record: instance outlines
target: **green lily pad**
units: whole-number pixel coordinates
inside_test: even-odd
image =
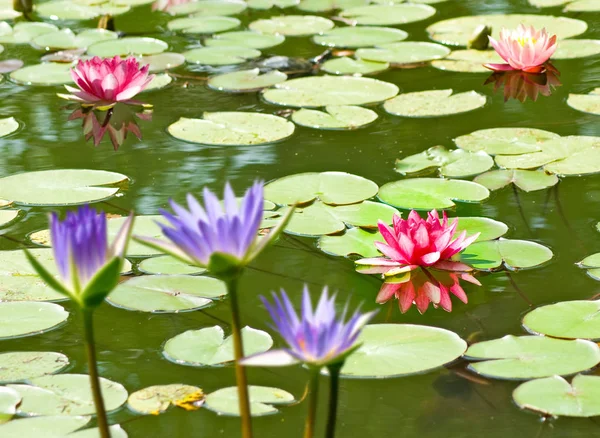
[[[374,257],[381,256],[381,254],[374,245],[375,241],[384,242],[383,238],[379,232],[375,232],[371,230],[365,230],[361,228],[351,228],[342,235],[331,236],[325,235],[321,236],[317,243],[317,247],[322,251],[328,254],[338,256],[351,256],[356,255],[364,257]]]
[[[172,384],[168,385],[161,385],[151,386],[135,392],[130,395],[128,401],[128,407],[136,413],[144,415],[155,415],[165,412],[171,405],[176,406],[182,405],[187,406],[193,406],[193,403],[201,402],[204,398],[204,394],[201,388],[183,384]]]
[[[570,59],[583,58],[593,56],[600,54],[600,40],[582,39],[567,39],[562,41],[558,44],[557,49],[552,56],[552,59]]]
[[[481,73],[490,73],[490,70],[483,66],[483,64],[498,63],[504,63],[505,61],[493,50],[481,50],[469,49],[467,50],[453,50],[448,56],[443,59],[431,61],[431,65],[435,68],[446,71],[458,72]]]
[[[451,180],[436,178],[416,178],[391,182],[384,185],[379,190],[378,197],[381,201],[399,208],[406,209],[426,210],[451,208],[455,205],[454,201],[463,202],[481,202],[489,197],[489,191],[483,186],[474,182],[458,180]]]
[[[344,9],[351,8],[357,6],[361,6],[369,4],[369,0],[301,0],[300,4],[298,5],[298,9],[302,10],[302,11],[315,13],[318,12],[325,12],[338,9]]]
[[[239,46],[257,49],[264,49],[273,47],[281,44],[285,41],[285,37],[281,35],[262,34],[262,33],[251,31],[232,31],[218,34],[204,41],[204,45],[209,47],[218,46]]]
[[[69,364],[69,359],[64,354],[53,352],[24,351],[22,352],[12,352],[0,353],[0,383],[19,382],[33,378],[57,373],[65,369]]]
[[[83,2],[77,2],[70,0],[60,0],[56,1],[50,1],[41,3],[35,6],[35,11],[42,17],[54,20],[90,20],[105,15],[117,16],[126,13],[131,9],[130,6],[120,6],[109,2],[98,4],[86,4]]]
[[[579,111],[591,114],[600,115],[600,88],[596,88],[588,94],[569,94],[567,101],[567,105],[576,110]]]
[[[513,29],[521,24],[538,28],[544,28],[552,35],[556,35],[560,39],[570,38],[584,33],[587,29],[587,25],[584,21],[563,17],[529,14],[489,14],[483,15],[465,16],[443,20],[431,25],[427,28],[430,38],[444,44],[466,46],[476,28],[481,25],[486,25],[492,28],[492,36],[498,40],[501,28]]]
[[[185,63],[185,58],[182,54],[169,52],[165,52],[158,54],[152,55],[142,56],[138,58],[141,67],[142,66],[149,65],[149,72],[153,73],[173,69],[182,65]]]
[[[494,164],[492,157],[481,151],[477,152],[468,152],[460,149],[456,150],[448,150],[442,146],[434,146],[423,152],[401,159],[396,160],[395,170],[402,175],[422,172],[428,169],[437,168],[442,176],[460,178],[479,174],[491,168]]]
[[[247,0],[247,4],[249,8],[254,9],[263,10],[267,10],[272,8],[277,7],[282,9],[291,7],[296,6],[300,3],[300,0]]]
[[[51,24],[38,22],[24,22],[16,23],[13,28],[7,22],[0,22],[0,43],[7,44],[27,44],[40,35],[52,33],[59,30],[57,27]]]
[[[292,119],[296,124],[310,128],[328,130],[349,130],[363,127],[375,121],[378,117],[377,113],[371,110],[357,106],[339,106],[331,105],[325,107],[325,111],[309,109],[302,109],[292,114]]]
[[[117,173],[97,170],[75,169],[57,169],[22,173],[0,178],[0,198],[10,199],[16,203],[26,205],[46,206],[61,205],[71,205],[102,201],[115,195],[119,190],[115,185],[128,180],[127,176]]]
[[[439,44],[423,42],[401,42],[379,45],[375,48],[362,48],[357,50],[355,54],[356,58],[372,61],[383,62],[387,62],[393,65],[406,65],[419,64],[446,57],[450,53],[449,49]]]
[[[168,132],[174,137],[188,142],[212,145],[230,145],[234,146],[267,144],[277,142],[285,139],[292,135],[295,129],[294,124],[281,117],[267,114],[244,112],[205,112],[202,119],[181,118],[176,122],[168,127]]]
[[[250,30],[267,34],[273,34],[287,36],[307,36],[317,34],[328,31],[334,27],[333,21],[323,17],[308,15],[281,15],[283,16],[272,17],[268,19],[260,19],[252,22],[248,25]]]
[[[26,301],[22,302],[0,302],[0,340],[36,335],[41,334],[59,327],[67,320],[69,313],[61,306],[53,303]]]
[[[256,58],[260,56],[261,52],[255,49],[239,46],[227,46],[223,47],[204,47],[191,50],[183,53],[187,62],[197,64],[208,65],[213,66],[230,65],[243,63],[250,59]]]
[[[332,105],[358,105],[381,102],[395,96],[399,90],[397,85],[369,78],[353,77],[319,76],[317,77],[306,77],[289,80],[264,91],[262,95],[267,102],[283,106],[298,107],[318,107]]]
[[[511,184],[527,192],[545,189],[556,185],[559,181],[558,177],[553,174],[548,174],[542,171],[537,170],[533,171],[529,170],[507,170],[501,169],[499,170],[493,170],[482,174],[475,177],[474,181],[486,187],[490,190],[497,190]]]
[[[594,279],[600,281],[600,253],[596,253],[587,257],[578,263],[576,264],[581,268],[586,269],[589,276]],[[598,224],[596,228],[600,228],[600,224]]]
[[[407,93],[403,93],[385,102],[383,106],[387,113],[398,116],[409,117],[433,117],[446,116],[468,112],[485,106],[487,100],[485,96],[474,91],[465,92],[454,94],[452,89],[434,90]]]
[[[173,80],[171,76],[166,73],[161,74],[156,74],[154,77],[142,92],[146,92],[163,88],[170,84]]]
[[[133,278],[119,284],[108,297],[107,301],[114,306],[128,310],[156,313],[177,313],[196,310],[212,305],[214,299],[220,299],[227,294],[226,286],[222,281],[209,277],[182,275],[153,275]]]
[[[542,143],[548,140],[559,139],[560,136],[551,132],[537,129],[527,128],[494,128],[475,131],[469,134],[457,137],[454,141],[458,147],[468,151],[483,151],[491,155],[518,155],[530,152],[540,151]]]
[[[600,6],[597,1],[593,0],[577,0],[568,3],[563,10],[566,12],[595,12],[600,11]]]
[[[464,355],[469,359],[480,361],[469,364],[469,369],[479,374],[492,378],[518,380],[525,380],[556,375],[569,375],[592,368],[600,362],[600,348],[595,343],[584,340],[562,340],[538,336],[516,336],[508,335],[503,338],[481,342],[471,345]]]
[[[424,20],[434,15],[436,11],[433,7],[422,4],[394,4],[392,5],[373,5],[353,7],[341,11],[340,16],[349,20],[358,25],[380,25],[384,26],[404,24]]]
[[[29,380],[30,385],[18,384],[12,384],[7,386],[19,392],[23,399],[18,411],[22,415],[34,416],[41,415],[69,415],[74,416],[95,414],[95,409],[89,376],[84,374],[60,374],[37,377]],[[120,384],[104,378],[99,378],[106,410],[110,412],[120,408],[127,400],[128,394],[125,388]]]
[[[338,75],[367,75],[385,71],[390,67],[389,63],[381,62],[368,61],[360,59],[355,59],[347,57],[341,57],[326,61],[321,65],[320,69],[326,73]]]
[[[426,372],[438,368],[455,360],[463,354],[467,348],[467,343],[456,334],[444,329],[420,325],[402,324],[372,324],[365,327],[356,342],[362,345],[347,358],[341,373],[344,377],[363,378],[390,378]]]
[[[5,423],[11,420],[11,418],[15,415],[17,406],[21,401],[21,397],[18,392],[10,388],[4,387],[0,387],[0,425]]]
[[[577,339],[588,339],[596,341],[600,339],[600,302],[596,301],[591,301],[583,300],[581,301],[567,301],[540,307],[526,314],[523,320],[523,326],[530,332],[534,334],[541,334],[558,338]]]
[[[168,275],[181,275],[200,274],[206,272],[206,269],[190,265],[189,265],[174,257],[170,256],[159,256],[157,257],[152,257],[144,260],[139,264],[138,269],[145,274]]]
[[[67,63],[58,63],[50,62],[26,66],[13,71],[10,74],[10,79],[19,84],[28,85],[39,85],[43,86],[67,84],[73,82],[70,73],[71,65]]]
[[[456,232],[459,233],[466,230],[468,236],[472,235],[476,233],[480,233],[479,237],[477,238],[475,242],[481,242],[496,239],[504,235],[508,230],[508,226],[502,222],[485,217],[460,217],[456,218],[450,218],[448,222],[452,223],[458,221]]]
[[[199,16],[195,17],[190,17],[175,19],[169,22],[167,26],[169,30],[180,31],[184,33],[195,34],[208,34],[222,32],[236,28],[241,24],[240,20],[232,17],[216,16]]]
[[[225,337],[223,329],[219,325],[198,330],[189,330],[170,339],[164,345],[163,354],[168,360],[180,365],[201,367],[208,366],[219,366],[234,360],[233,341],[232,336]],[[267,351],[273,346],[273,340],[268,333],[248,327],[243,327],[242,334],[245,355],[249,356]]]
[[[18,121],[13,117],[8,117],[4,118],[0,118],[0,137],[6,136],[18,130],[20,126]]]
[[[583,375],[576,375],[570,384],[563,378],[559,376],[553,376],[522,383],[513,393],[513,399],[519,407],[547,415],[556,416],[581,417],[591,417],[600,415],[600,377]]]
[[[273,406],[292,404],[295,400],[293,395],[281,389],[275,388],[250,385],[248,388],[251,414],[253,416],[260,416],[274,414],[278,412],[277,408]],[[206,397],[204,407],[221,415],[230,416],[239,416],[239,403],[237,387],[229,387],[220,389],[209,394]]]
[[[324,172],[320,173],[312,172],[287,176],[268,183],[265,187],[265,198],[277,204],[286,205],[291,205],[295,203],[305,204],[317,199],[326,204],[335,205],[353,204],[371,198],[376,195],[378,187],[374,182],[359,176],[343,172]]]
[[[529,3],[533,6],[540,8],[550,7],[554,7],[562,5],[563,5],[571,0],[528,0]]]
[[[99,41],[114,40],[118,38],[118,34],[114,32],[103,29],[87,29],[75,35],[70,29],[66,29],[58,30],[38,36],[31,41],[33,45],[48,51],[53,50],[63,50],[70,49],[85,48]]]
[[[516,270],[536,267],[549,261],[553,256],[552,251],[548,248],[535,242],[521,240],[503,239],[481,242],[477,242],[471,245],[460,254],[460,260],[465,263],[479,270],[492,270],[504,267],[510,270]]]
[[[238,0],[203,0],[201,1],[189,2],[169,7],[169,13],[176,15],[193,14],[196,16],[220,16],[235,15],[244,11],[247,7],[246,1]]]
[[[409,35],[404,31],[398,29],[386,27],[366,26],[346,27],[335,28],[322,34],[314,36],[312,39],[316,44],[329,47],[344,48],[358,48],[398,42],[406,39]]]
[[[285,81],[287,78],[287,74],[274,70],[261,74],[259,68],[245,70],[212,76],[207,83],[209,87],[216,90],[236,93],[243,92],[254,92]]]
[[[0,435],[4,438],[38,438],[42,437],[49,438],[70,437],[70,433],[75,431],[86,425],[90,421],[90,417],[57,415],[58,416],[46,416],[20,419],[6,423],[0,427]]]
[[[87,54],[92,56],[107,57],[134,55],[140,56],[143,55],[152,55],[161,53],[167,50],[169,46],[167,43],[159,39],[143,37],[126,37],[116,40],[101,41],[93,44],[87,49]]]
[[[0,0],[0,20],[11,20],[15,18],[20,17],[23,13],[13,10],[13,2],[10,0]]]

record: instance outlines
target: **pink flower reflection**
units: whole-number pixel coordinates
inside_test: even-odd
[[[495,72],[488,78],[484,84],[488,84],[493,83],[495,92],[503,89],[504,100],[515,99],[524,102],[528,99],[536,101],[539,95],[546,96],[550,96],[554,89],[562,85],[559,77],[560,73],[555,67],[548,63],[544,72],[540,73],[529,73],[521,71],[517,71]]]

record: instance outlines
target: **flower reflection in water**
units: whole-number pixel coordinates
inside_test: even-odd
[[[554,89],[562,85],[559,78],[560,73],[553,65],[548,63],[542,73],[530,73],[516,70],[501,72],[495,72],[489,76],[484,84],[494,83],[494,91],[503,90],[504,100],[516,99],[523,103],[528,99],[536,101],[539,95],[550,96]]]

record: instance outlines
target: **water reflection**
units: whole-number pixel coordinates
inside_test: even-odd
[[[78,105],[69,116],[69,120],[83,119],[82,125],[83,131],[86,141],[93,139],[94,146],[98,146],[103,138],[108,134],[108,137],[112,143],[115,151],[123,144],[130,132],[140,140],[142,139],[142,133],[138,123],[139,120],[148,121],[152,121],[152,106],[144,104],[136,105],[131,105],[118,103],[109,108],[95,108],[92,106],[82,105]]]
[[[524,102],[528,99],[536,101],[539,95],[546,96],[550,96],[555,89],[562,85],[559,78],[560,72],[553,65],[549,63],[545,65],[545,70],[540,73],[528,73],[523,71],[513,70],[509,71],[495,72],[487,78],[484,84],[485,85],[494,83],[494,91],[497,92],[502,89],[504,96],[504,100],[515,99]]]

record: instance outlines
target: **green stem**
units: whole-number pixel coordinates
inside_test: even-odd
[[[339,389],[339,382],[340,372],[344,362],[333,364],[328,366],[328,370],[330,375],[330,386],[329,409],[325,438],[335,438],[335,433],[338,401]]]
[[[305,424],[304,438],[313,438],[314,434],[317,407],[318,395],[318,391],[320,372],[320,368],[310,368],[309,384],[308,405],[308,411]]]
[[[84,328],[85,336],[85,343],[87,354],[90,381],[95,405],[98,426],[101,438],[111,438],[109,427],[103,399],[98,372],[94,337],[93,320],[93,310],[89,309],[83,309]]]
[[[228,292],[231,304],[232,320],[232,330],[234,347],[236,379],[237,383],[239,403],[239,407],[242,425],[242,438],[252,438],[252,428],[247,379],[245,367],[238,362],[244,357],[241,329],[240,316],[237,290],[238,280],[239,276],[236,276],[227,282]]]

